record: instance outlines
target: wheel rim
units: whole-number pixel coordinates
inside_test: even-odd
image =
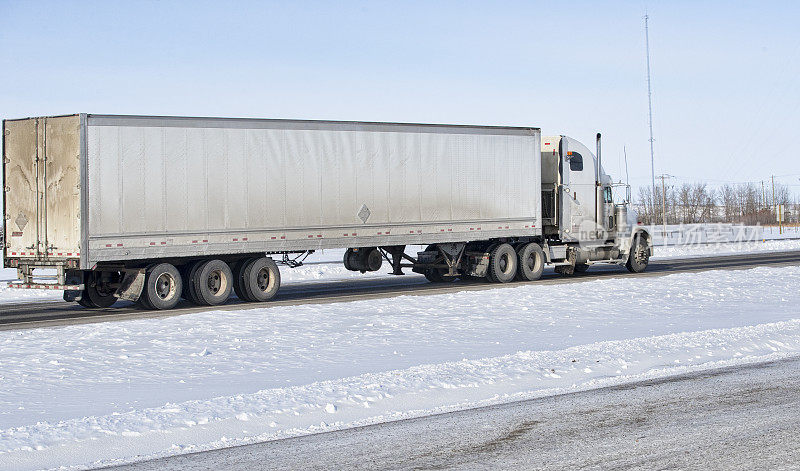
[[[156,294],[160,299],[165,300],[170,299],[174,296],[176,289],[176,281],[172,275],[168,273],[162,273],[157,277],[155,284],[155,290]]]
[[[527,258],[526,261],[527,268],[532,272],[534,272],[538,271],[539,265],[539,257],[537,257],[537,254],[532,251]]]
[[[503,253],[499,261],[499,267],[501,272],[507,275],[511,272],[512,264],[510,259],[510,255],[507,253]]]
[[[637,251],[637,259],[638,263],[642,264],[646,264],[648,260],[645,252],[642,248]]]
[[[258,287],[262,292],[267,291],[270,286],[270,275],[268,267],[263,267],[258,271],[257,276],[256,283]]]
[[[227,278],[224,273],[220,270],[213,270],[209,275],[207,279],[207,285],[211,293],[215,295],[226,291],[227,287]]]
[[[648,263],[648,259],[646,247],[642,244],[640,242],[637,246],[635,253],[635,257],[638,264],[642,264],[643,265]]]

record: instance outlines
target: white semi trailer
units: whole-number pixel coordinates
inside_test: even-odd
[[[378,271],[386,261],[395,275],[407,267],[436,283],[475,276],[499,283],[538,279],[547,264],[566,276],[599,263],[624,265],[634,273],[645,269],[652,251],[651,235],[637,224],[628,200],[613,202],[611,179],[601,170],[599,133],[596,156],[578,141],[565,136],[541,137],[539,128],[287,120],[204,118],[78,114],[3,121],[3,153],[5,240],[3,250],[5,266],[17,268],[19,280],[10,287],[64,289],[64,298],[89,308],[109,307],[119,298],[138,302],[145,308],[170,309],[183,297],[196,304],[214,305],[225,302],[233,291],[244,301],[267,301],[275,295],[280,284],[279,263],[295,267],[305,254],[321,249],[345,248],[344,265],[352,271]],[[53,283],[36,282],[42,269],[56,270]],[[407,255],[406,245],[427,245],[424,251]]]

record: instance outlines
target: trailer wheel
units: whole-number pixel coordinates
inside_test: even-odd
[[[493,279],[501,283],[506,283],[514,279],[517,271],[517,254],[511,245],[503,243],[492,250],[489,265],[489,271]]]
[[[541,247],[534,242],[522,245],[517,249],[518,261],[518,266],[516,278],[523,281],[533,281],[538,280],[541,276],[544,268],[545,260],[545,256]]]
[[[107,308],[112,306],[118,299],[113,295],[115,290],[110,290],[110,292],[96,286],[88,286],[83,295],[82,299],[87,297],[92,306],[98,308]]]
[[[237,297],[243,302],[252,301],[247,296],[244,286],[244,270],[247,266],[250,263],[258,259],[252,258],[247,258],[236,261],[231,267],[233,278],[233,289]]]
[[[145,268],[145,283],[143,287],[142,291],[137,301],[137,305],[140,309],[151,310],[156,309],[149,303],[148,296],[146,296],[147,288],[147,273],[156,265],[150,265]]]
[[[194,290],[200,304],[211,305],[218,305],[224,303],[228,298],[232,290],[233,280],[233,276],[229,266],[224,262],[220,260],[209,260],[198,267],[195,273],[194,280]]]
[[[78,302],[81,306],[88,308],[106,308],[110,307],[119,299],[114,296],[115,289],[108,287],[105,283],[101,283],[101,277],[99,272],[90,272],[87,277],[86,286],[82,293],[81,298]]]
[[[266,257],[254,259],[247,263],[243,271],[242,284],[244,295],[248,301],[261,302],[267,301],[274,297],[280,286],[280,272],[277,265],[272,258]]]
[[[83,290],[80,298],[76,300],[77,303],[83,307],[88,308],[96,308],[99,306],[94,305],[90,300],[87,294],[86,290]]]
[[[166,263],[161,263],[147,270],[144,289],[141,296],[142,304],[147,307],[158,310],[162,310],[171,309],[177,305],[181,298],[181,294],[183,290],[183,282],[179,271],[172,264]]]
[[[641,273],[646,269],[649,262],[649,250],[646,242],[643,241],[641,235],[636,235],[634,242],[629,255],[628,260],[626,263],[626,268],[633,273]]]
[[[197,271],[205,262],[203,259],[198,261],[192,262],[185,267],[184,271],[183,286],[184,284],[183,297],[194,304],[203,304],[203,303],[198,296],[195,289],[194,282]]]

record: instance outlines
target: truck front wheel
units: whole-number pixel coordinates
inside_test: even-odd
[[[641,273],[647,268],[649,261],[649,249],[647,243],[641,236],[637,235],[634,240],[628,259],[626,263],[626,268],[633,273]]]

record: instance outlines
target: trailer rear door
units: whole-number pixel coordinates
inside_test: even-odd
[[[4,121],[4,163],[6,190],[5,199],[5,235],[7,243],[6,257],[42,260],[77,258],[80,252],[80,191],[79,184],[80,142],[79,115]]]

